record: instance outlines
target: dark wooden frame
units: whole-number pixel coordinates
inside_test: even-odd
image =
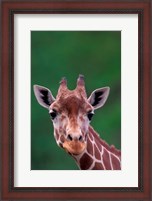
[[[52,200],[80,200],[84,199],[89,200],[143,200],[148,201],[152,200],[151,170],[152,167],[150,162],[151,156],[151,148],[152,146],[150,133],[152,128],[150,123],[152,110],[150,102],[151,98],[151,66],[152,54],[151,47],[152,23],[151,19],[152,11],[151,0],[106,0],[108,1],[100,0],[73,1],[69,0],[64,1],[60,0],[53,1],[49,0],[29,0],[25,1],[13,0],[2,0],[1,3],[1,40],[0,38],[1,46],[1,87],[1,119],[1,155],[2,159],[1,168],[1,200],[20,200],[24,199],[29,200],[43,200],[47,199]],[[14,24],[13,19],[14,15],[19,13],[21,14],[30,13],[40,14],[51,13],[82,13],[94,13],[98,14],[103,13],[109,14],[111,13],[130,14],[134,13],[138,14],[139,22],[139,46],[138,50],[139,62],[139,95],[138,99],[139,105],[139,165],[138,163],[139,171],[139,184],[137,188],[130,187],[124,188],[120,187],[116,188],[68,188],[40,188],[35,187],[31,188],[30,187],[24,188],[19,187],[17,188],[13,186],[14,176],[14,163],[13,159],[14,153],[14,145],[13,147],[14,139],[14,114],[13,108],[14,104],[14,60],[13,62],[14,46],[15,46],[13,37],[14,29]]]

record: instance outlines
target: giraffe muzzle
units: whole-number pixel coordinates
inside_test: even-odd
[[[63,149],[64,147],[66,151],[72,154],[78,155],[79,154],[80,154],[84,151],[86,147],[86,143],[85,143],[82,135],[81,134],[73,135],[75,134],[71,135],[73,134],[68,134],[66,139],[64,143],[63,144]]]

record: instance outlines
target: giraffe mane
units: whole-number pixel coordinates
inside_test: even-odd
[[[102,139],[101,139],[99,134],[90,126],[89,127],[89,132],[90,130],[93,135],[95,139],[100,140],[98,141],[102,144],[100,145],[103,145],[108,151],[113,153],[119,157],[121,157],[121,151],[117,149],[114,145],[111,145],[111,146]]]

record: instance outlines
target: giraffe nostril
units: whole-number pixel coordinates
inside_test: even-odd
[[[72,134],[68,134],[67,139],[71,141],[73,140],[72,136],[70,135]]]
[[[82,142],[83,140],[83,139],[82,135],[78,136],[73,136],[72,134],[68,134],[67,139],[67,140],[72,141],[74,140]]]
[[[80,135],[79,140],[80,141],[82,141],[83,140],[82,135]]]

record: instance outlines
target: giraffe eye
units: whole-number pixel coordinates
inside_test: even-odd
[[[91,110],[90,112],[88,112],[87,116],[89,120],[90,122],[94,114]]]
[[[50,114],[52,120],[56,118],[55,117],[57,116],[57,111],[56,110],[52,110],[49,114]]]

